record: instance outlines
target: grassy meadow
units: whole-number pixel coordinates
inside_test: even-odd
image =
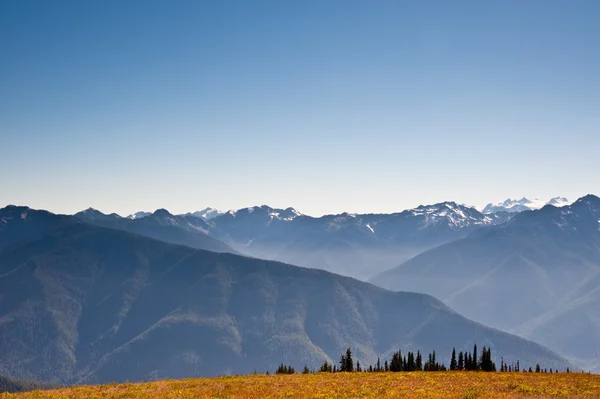
[[[37,391],[14,394],[0,394],[0,399],[67,399],[90,398],[122,399],[137,398],[165,399],[200,398],[438,398],[458,398],[462,399],[487,398],[493,399],[510,398],[600,398],[600,375],[569,373],[553,374],[521,373],[445,372],[416,372],[412,373],[327,373],[284,375],[257,375],[158,381],[145,383],[132,383],[91,386],[80,386],[47,391]]]

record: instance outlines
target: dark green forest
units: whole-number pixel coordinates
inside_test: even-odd
[[[519,361],[509,364],[504,362],[502,357],[499,370],[492,358],[491,348],[484,346],[479,354],[476,343],[472,351],[458,352],[453,348],[449,367],[437,360],[436,351],[431,352],[425,359],[420,351],[414,352],[408,351],[403,355],[401,350],[394,352],[391,359],[382,361],[378,358],[376,365],[362,366],[359,361],[354,361],[351,348],[347,349],[341,356],[338,364],[331,364],[326,360],[316,372],[381,372],[450,371],[515,372],[558,373],[558,370],[542,368],[538,363],[534,369],[521,370]],[[294,367],[281,363],[275,372],[277,374],[292,374],[296,372]],[[312,371],[305,365],[302,372],[306,374]],[[566,368],[565,372],[569,373],[570,369]]]

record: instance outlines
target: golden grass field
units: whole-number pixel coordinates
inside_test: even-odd
[[[171,399],[190,398],[459,398],[463,399],[486,398],[494,399],[507,398],[555,398],[559,397],[582,398],[600,398],[600,375],[594,375],[573,373],[549,374],[523,373],[429,372],[409,373],[328,373],[285,375],[257,375],[160,381],[145,383],[133,383],[92,386],[81,386],[50,391],[38,391],[16,394],[0,394],[0,399],[68,399],[91,398],[126,399],[133,398]]]

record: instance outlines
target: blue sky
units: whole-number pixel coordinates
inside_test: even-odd
[[[187,212],[210,206],[226,209],[263,204],[281,207],[293,206],[308,214],[348,212],[392,212],[421,204],[450,200],[481,206],[488,202],[523,196],[547,198],[563,194],[571,199],[589,193],[600,194],[600,30],[598,1],[425,1],[49,1],[3,0],[0,7],[0,206],[12,203],[70,213],[92,206],[106,212],[128,213],[165,207],[173,212]]]

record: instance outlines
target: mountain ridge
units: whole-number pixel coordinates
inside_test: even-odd
[[[144,217],[131,219],[106,215],[96,210],[92,212],[80,212],[74,215],[85,222],[105,227],[132,232],[170,243],[189,246],[193,248],[200,249],[209,250],[217,252],[225,252],[238,253],[233,248],[208,234],[208,227],[203,220],[195,217],[174,215],[169,212],[165,209],[161,208]]]
[[[536,210],[548,205],[552,205],[558,207],[566,206],[572,203],[564,197],[555,197],[547,201],[543,201],[534,197],[533,201],[523,196],[523,199],[517,200],[508,199],[502,202],[496,204],[490,203],[483,208],[482,213],[487,215],[500,212],[517,213],[530,210]]]

